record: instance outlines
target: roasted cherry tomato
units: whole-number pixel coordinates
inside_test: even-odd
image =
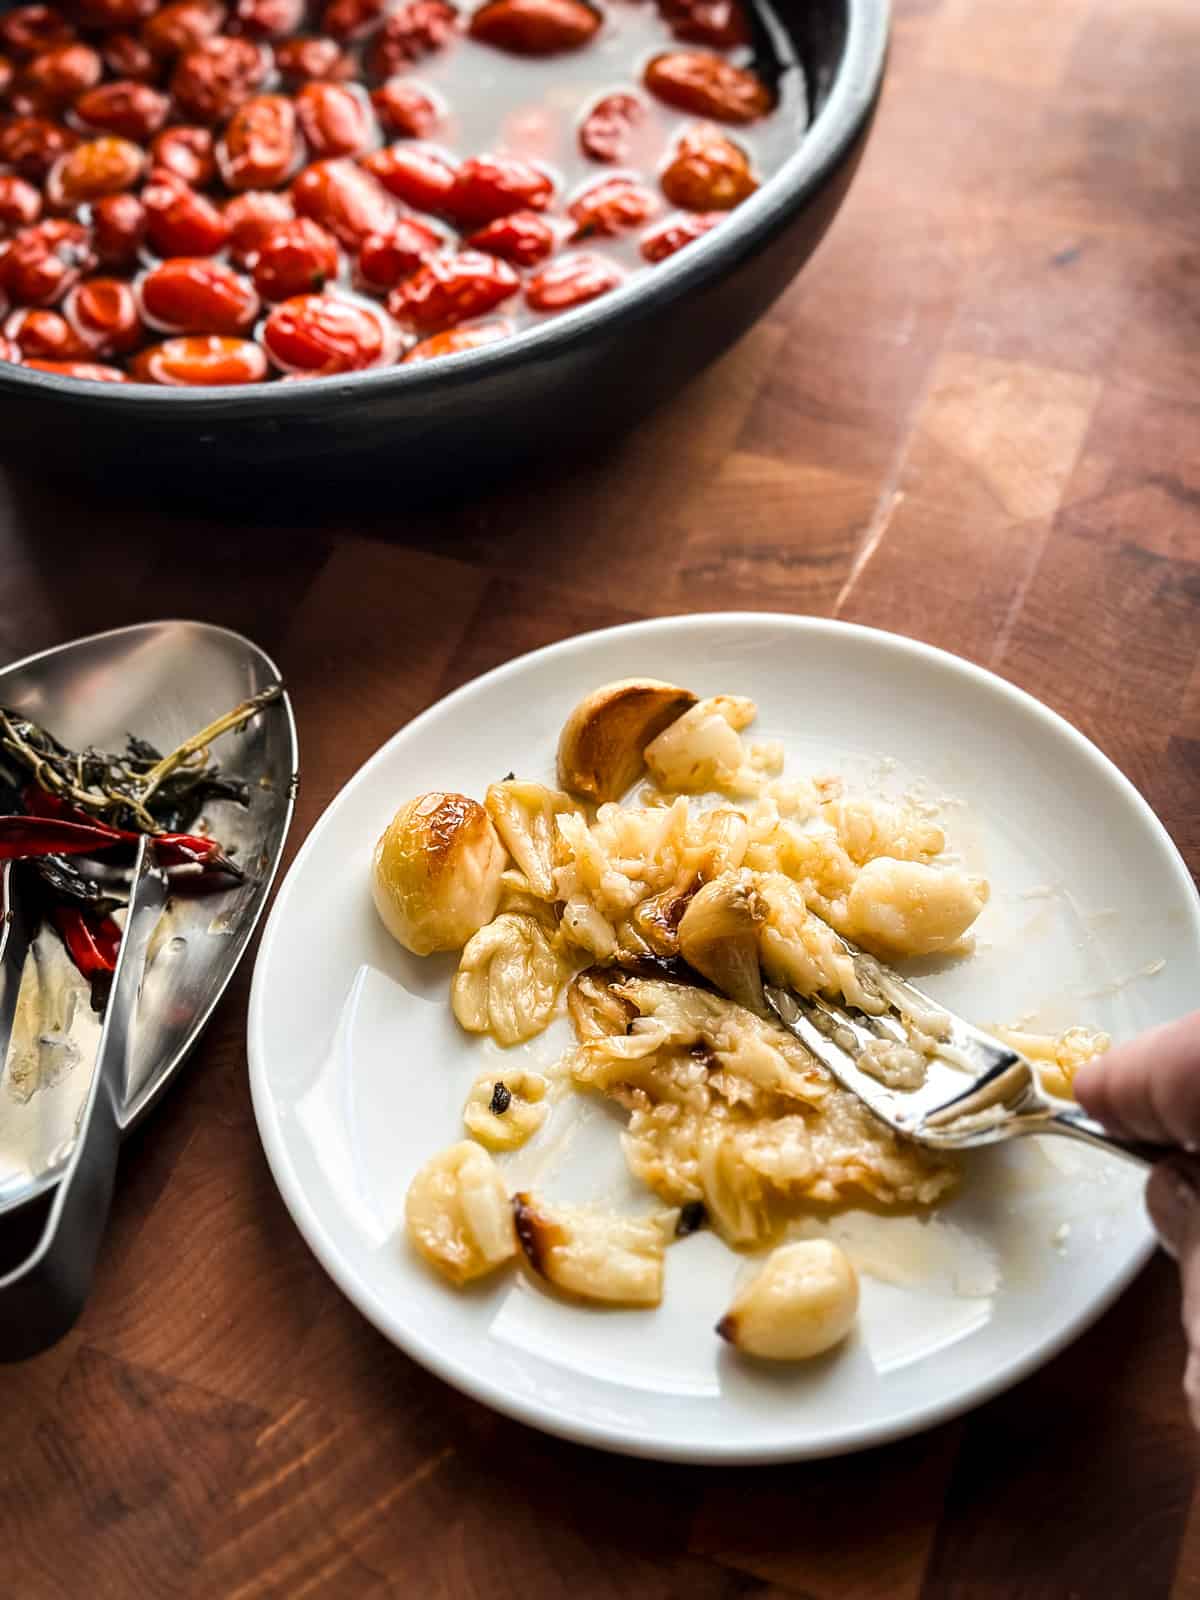
[[[388,191],[416,209],[435,212],[444,211],[455,185],[456,170],[448,160],[436,152],[422,147],[396,144],[374,152],[363,160],[363,165]]]
[[[37,112],[55,111],[99,83],[104,67],[97,51],[82,43],[72,43],[41,54],[32,60],[21,77],[14,95],[14,110]],[[19,103],[20,96],[27,97],[26,103]]]
[[[14,8],[0,15],[0,42],[8,52],[17,57],[28,57],[69,44],[75,39],[75,28],[58,9],[49,5],[31,4]]]
[[[82,21],[86,27],[98,29],[126,28],[137,25],[154,11],[157,0],[74,0]]]
[[[151,182],[143,189],[141,197],[146,213],[146,236],[152,248],[162,257],[214,255],[224,247],[229,239],[229,225],[221,211],[212,201],[169,172],[156,171]]]
[[[0,99],[7,96],[12,84],[15,70],[11,61],[8,57],[0,55]]]
[[[551,262],[526,284],[526,301],[533,310],[546,312],[559,311],[583,304],[617,287],[623,276],[616,264],[595,256],[584,254],[564,255]]]
[[[152,52],[137,36],[131,33],[118,33],[107,35],[101,46],[101,52],[104,63],[111,74],[118,79],[153,83],[159,75],[159,64]]]
[[[10,243],[0,261],[0,284],[16,305],[51,305],[60,300],[79,279],[95,265],[95,255],[87,229],[77,222],[53,219],[40,222],[24,230]]]
[[[176,57],[194,49],[219,33],[225,21],[226,9],[220,0],[172,0],[147,19],[141,30],[141,38],[150,51],[161,57]]]
[[[145,235],[146,220],[144,207],[137,197],[128,193],[104,197],[92,206],[92,228],[94,245],[99,259],[110,267],[129,267],[136,261]]]
[[[279,37],[293,32],[303,20],[305,9],[305,0],[237,0],[235,15],[239,31],[252,38]]]
[[[90,277],[70,291],[63,303],[63,314],[81,345],[96,354],[125,354],[142,343],[144,334],[133,289],[125,280],[108,277]]]
[[[469,226],[480,225],[519,210],[541,210],[546,208],[554,194],[553,182],[545,173],[525,162],[508,156],[484,156],[465,160],[458,169],[452,187],[444,201],[444,208],[457,221]]]
[[[687,42],[700,44],[715,49],[726,50],[747,45],[751,42],[752,34],[747,13],[740,0],[658,0],[658,10],[676,37]]]
[[[293,183],[291,194],[296,212],[317,221],[345,245],[355,249],[369,234],[387,231],[396,214],[396,209],[388,195],[370,173],[345,160],[317,162],[304,170]]]
[[[492,222],[469,237],[467,242],[470,247],[498,257],[515,265],[526,266],[536,265],[553,253],[556,241],[554,230],[544,218],[532,212],[517,212]]]
[[[613,176],[592,184],[571,203],[568,213],[575,225],[573,239],[580,239],[590,236],[615,236],[628,229],[641,226],[658,212],[660,206],[657,196],[642,185],[627,178]]]
[[[152,269],[141,280],[139,292],[143,315],[150,324],[171,332],[232,335],[242,332],[252,324],[261,308],[259,298],[252,284],[229,267],[206,258],[174,258]]]
[[[279,223],[267,234],[259,248],[253,270],[254,286],[263,299],[275,302],[320,290],[338,272],[339,256],[337,243],[332,236],[311,219],[303,217]]]
[[[512,324],[505,319],[477,324],[470,327],[452,328],[422,341],[413,347],[404,358],[405,364],[419,363],[478,348],[510,336],[513,330]]]
[[[130,360],[130,374],[136,381],[173,386],[215,386],[254,383],[267,377],[267,357],[256,343],[233,337],[195,335],[169,339],[141,351]]]
[[[0,236],[7,236],[18,229],[37,222],[42,212],[42,198],[38,189],[21,178],[10,175],[0,177]]]
[[[229,231],[229,246],[231,258],[240,266],[250,265],[265,239],[277,224],[291,220],[295,214],[290,199],[282,194],[269,191],[241,193],[228,201],[223,212]]]
[[[367,69],[378,78],[386,78],[444,48],[454,34],[457,24],[457,10],[445,0],[405,0],[390,15],[371,41],[367,53]]]
[[[469,30],[473,38],[511,53],[530,56],[544,56],[575,50],[586,44],[600,27],[600,13],[582,0],[489,0],[472,15]]]
[[[436,258],[426,263],[410,278],[397,287],[389,298],[388,307],[397,320],[419,331],[436,331],[487,313],[515,293],[519,286],[518,276],[506,262],[480,252],[466,251],[457,254]]]
[[[12,312],[4,322],[4,337],[16,345],[22,357],[46,360],[71,360],[85,358],[91,353],[63,315],[52,309],[28,308]]]
[[[72,209],[81,203],[133,188],[141,178],[146,164],[145,154],[138,145],[129,140],[106,135],[81,144],[61,157],[50,170],[45,181],[45,198],[52,208],[60,210]]]
[[[314,82],[304,86],[296,96],[296,113],[302,132],[312,154],[320,158],[357,155],[375,141],[373,119],[365,99],[356,90],[344,85]]]
[[[729,123],[749,123],[765,115],[772,109],[773,98],[766,85],[749,69],[736,66],[716,55],[697,51],[682,51],[659,54],[651,60],[644,72],[644,84],[661,102],[683,111]]]
[[[296,113],[292,100],[280,95],[257,95],[244,102],[234,113],[217,148],[217,160],[227,187],[237,190],[273,188],[285,181],[296,165],[300,150],[296,133]]]
[[[322,11],[320,20],[322,31],[338,40],[350,40],[360,38],[371,32],[382,20],[387,10],[387,0],[329,0]]]
[[[680,138],[676,154],[661,176],[661,186],[669,202],[685,210],[701,212],[731,209],[755,191],[758,185],[751,172],[747,154],[731,140],[709,125],[700,124],[687,128]]]
[[[423,138],[433,131],[442,115],[439,105],[430,92],[401,77],[392,77],[372,93],[371,101],[378,118],[386,133],[401,137]]]
[[[399,346],[396,332],[379,309],[325,295],[305,295],[286,301],[272,310],[263,328],[262,339],[270,358],[285,372],[319,375],[346,372],[392,362]]]
[[[357,275],[362,287],[380,293],[386,292],[411,275],[430,257],[445,245],[445,241],[437,231],[417,218],[401,217],[396,219],[386,232],[372,234],[363,241],[357,260]]]
[[[57,160],[79,142],[78,136],[58,123],[41,117],[18,117],[0,128],[0,162],[12,167],[21,176],[32,182],[40,182]]]
[[[74,110],[80,120],[91,127],[137,142],[147,142],[165,123],[170,107],[168,97],[146,84],[130,80],[119,80],[90,89],[76,100]]]
[[[652,263],[661,261],[709,231],[723,218],[725,212],[680,213],[667,218],[643,234],[639,247],[643,258]]]
[[[619,92],[606,95],[592,107],[580,127],[579,140],[583,153],[593,160],[616,163],[629,160],[632,130],[644,121],[646,109],[642,102],[632,94]]]
[[[123,383],[130,381],[125,373],[111,366],[85,361],[31,359],[24,360],[23,365],[29,368],[66,377],[104,382]]]
[[[190,50],[180,58],[171,77],[170,88],[180,111],[201,123],[212,124],[227,118],[259,89],[270,71],[271,57],[264,47],[247,39],[216,36]]]
[[[164,130],[152,141],[151,152],[155,168],[164,170],[191,185],[202,188],[208,185],[216,175],[216,161],[213,134],[206,128],[195,126],[174,126]]]
[[[314,81],[341,81],[354,75],[354,62],[333,39],[318,36],[292,37],[275,45],[276,66],[285,80],[292,84]]]

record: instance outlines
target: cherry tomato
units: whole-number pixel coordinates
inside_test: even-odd
[[[219,34],[226,18],[226,9],[220,0],[172,0],[147,19],[141,30],[142,41],[154,55],[165,58],[180,56]]]
[[[400,72],[406,67],[442,49],[453,36],[457,25],[457,9],[445,0],[405,0],[389,16],[370,44],[367,54],[368,70],[377,77],[386,78]]]
[[[216,161],[213,135],[207,128],[187,126],[174,126],[164,130],[152,141],[151,152],[154,166],[181,179],[186,183],[198,187],[206,187],[216,175]]]
[[[276,65],[284,79],[293,84],[309,81],[339,81],[353,76],[355,68],[352,60],[333,39],[318,36],[292,37],[275,45]]]
[[[651,60],[644,72],[644,84],[661,102],[683,111],[725,122],[749,123],[765,115],[772,109],[772,95],[764,83],[749,69],[736,66],[715,55],[696,50],[662,53]]]
[[[154,56],[145,44],[132,33],[115,33],[107,36],[101,46],[102,59],[110,72],[115,78],[143,82],[152,82],[158,77],[159,66]]]
[[[339,256],[337,244],[331,235],[308,217],[277,223],[262,241],[253,269],[254,285],[263,298],[273,302],[320,290],[338,272]]]
[[[586,254],[564,255],[551,263],[527,283],[525,292],[527,303],[536,311],[560,311],[583,304],[617,287],[622,280],[622,273],[616,265],[601,258]]]
[[[7,57],[0,54],[0,99],[7,96],[13,81],[15,70],[11,60]]]
[[[302,372],[312,375],[335,374],[388,363],[394,359],[399,345],[396,330],[376,308],[324,295],[304,295],[289,300],[271,310],[263,329],[262,340],[270,357],[284,372]]]
[[[255,38],[282,36],[293,32],[303,20],[305,9],[305,0],[237,0],[235,15],[241,32]]]
[[[142,312],[148,322],[169,332],[231,335],[242,332],[252,324],[260,309],[259,298],[251,283],[227,266],[209,259],[179,257],[165,262],[149,271],[141,280],[139,291]]]
[[[217,159],[226,185],[234,190],[272,188],[285,181],[296,164],[299,153],[296,131],[296,112],[291,100],[281,95],[259,95],[249,99],[235,111],[217,148]]]
[[[52,305],[61,299],[96,262],[87,229],[77,222],[54,219],[42,221],[24,230],[13,240],[0,260],[0,283],[17,305]]]
[[[93,277],[84,280],[69,292],[63,303],[63,314],[81,345],[94,353],[117,354],[128,353],[142,342],[143,330],[133,289],[125,280],[108,277]]]
[[[45,182],[45,198],[51,207],[58,210],[72,209],[81,203],[132,188],[142,176],[146,163],[145,153],[131,140],[105,135],[79,145],[59,158],[47,175]]]
[[[423,262],[443,247],[445,241],[436,230],[416,218],[402,217],[396,219],[387,232],[373,234],[363,241],[357,260],[357,274],[361,285],[371,291],[382,293],[391,289],[418,269]]]
[[[501,319],[468,327],[450,329],[426,339],[414,346],[404,358],[404,364],[419,363],[478,348],[510,336],[513,330],[512,323]]]
[[[171,77],[170,88],[180,111],[202,123],[211,124],[227,118],[260,87],[270,71],[271,57],[265,48],[247,39],[216,36],[187,51],[179,60]]]
[[[11,176],[0,176],[0,236],[6,236],[18,229],[37,222],[42,212],[42,198],[38,189],[21,178]]]
[[[215,386],[254,383],[267,376],[267,358],[261,348],[253,342],[232,337],[194,335],[169,339],[141,351],[131,359],[128,367],[135,381],[174,386]]]
[[[616,163],[629,160],[632,130],[644,121],[646,108],[638,98],[628,93],[613,93],[604,97],[593,106],[580,127],[579,142],[584,154],[593,160]]]
[[[18,91],[27,98],[27,104],[18,104],[14,95],[14,109],[33,112],[53,111],[73,100],[76,96],[98,84],[102,75],[103,64],[97,51],[82,43],[72,43],[42,53],[33,59],[19,81]]]
[[[426,137],[436,126],[442,114],[439,105],[428,91],[400,77],[392,77],[371,94],[372,105],[385,131],[396,136],[419,138]]]
[[[27,359],[73,360],[87,357],[90,352],[64,317],[56,311],[46,309],[31,308],[14,311],[4,322],[4,337],[17,346],[21,356]]]
[[[141,197],[146,213],[146,236],[153,250],[162,257],[214,255],[224,247],[229,239],[229,224],[219,208],[209,199],[169,172],[159,170],[154,173],[152,182],[143,189]]]
[[[687,42],[702,44],[714,49],[726,50],[750,44],[752,36],[749,20],[741,0],[658,0],[658,10],[676,37]]]
[[[85,26],[98,29],[127,28],[138,24],[154,11],[157,0],[73,0]]]
[[[530,56],[544,56],[575,50],[586,44],[598,30],[601,20],[599,12],[582,0],[490,0],[472,15],[469,30],[474,38],[511,53]]]
[[[35,359],[24,360],[23,365],[32,369],[65,377],[105,382],[124,383],[130,381],[126,374],[111,366],[85,361],[62,361]]]
[[[229,232],[230,255],[235,263],[244,267],[250,265],[265,239],[277,224],[291,220],[295,214],[290,199],[285,195],[269,191],[259,192],[252,191],[237,195],[227,202],[224,213]]]
[[[544,210],[554,196],[553,181],[544,173],[525,162],[506,156],[484,156],[465,160],[459,168],[452,187],[444,202],[445,208],[457,221],[469,225],[480,225],[519,210]]]
[[[78,136],[58,123],[39,117],[18,117],[0,129],[0,161],[13,168],[21,176],[32,182],[40,182],[57,160],[79,142]]]
[[[660,208],[658,198],[650,190],[628,178],[614,176],[598,181],[579,194],[569,207],[569,215],[575,224],[573,239],[581,239],[592,235],[615,236],[630,228],[640,226],[656,214]]]
[[[388,308],[399,321],[420,331],[434,331],[485,314],[516,292],[519,286],[518,276],[506,262],[480,252],[466,251],[436,258],[426,263],[410,278],[397,287],[389,298]]]
[[[444,210],[455,185],[456,170],[446,158],[429,149],[395,143],[364,158],[363,165],[388,191],[416,209],[436,212]]]
[[[387,231],[396,215],[395,205],[371,173],[345,160],[317,162],[306,168],[295,180],[291,193],[296,212],[320,223],[344,245],[355,249],[369,234]]]
[[[321,26],[324,32],[338,40],[350,40],[360,38],[373,30],[382,19],[387,9],[387,0],[330,0],[321,13]]]
[[[644,259],[653,263],[661,261],[709,231],[724,217],[723,211],[692,213],[679,213],[664,220],[643,234],[639,248]]]
[[[21,354],[19,348],[10,340],[0,337],[0,361],[18,365],[21,364]]]
[[[136,261],[145,232],[145,212],[140,200],[132,194],[124,193],[101,198],[92,207],[93,240],[98,257],[105,265],[127,267]]]
[[[709,125],[700,124],[687,128],[680,138],[676,154],[661,175],[661,187],[671,204],[688,211],[704,212],[731,209],[755,191],[758,185],[751,173],[747,154],[732,141]]]
[[[526,266],[536,265],[552,254],[555,246],[555,235],[552,227],[545,219],[532,212],[517,212],[492,222],[472,235],[467,241],[470,247],[498,257],[515,265]]]
[[[147,142],[165,123],[170,107],[168,97],[146,84],[130,80],[117,80],[89,90],[76,100],[74,110],[81,121],[92,127],[138,142]]]
[[[69,44],[75,39],[75,29],[59,10],[49,5],[31,4],[14,8],[0,15],[0,41],[6,50],[19,57],[28,57]]]
[[[373,141],[373,120],[367,105],[355,90],[347,86],[313,81],[302,88],[296,96],[296,114],[303,134],[312,153],[320,158],[354,155],[366,149]]]

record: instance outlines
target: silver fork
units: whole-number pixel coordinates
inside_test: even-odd
[[[1057,1134],[1149,1164],[1165,1153],[1159,1148],[1116,1138],[1072,1103],[1049,1096],[1041,1089],[1034,1066],[1016,1050],[950,1011],[845,939],[841,940],[868,986],[888,1007],[878,1016],[824,998],[803,996],[782,987],[764,986],[767,1003],[780,1022],[850,1091],[895,1132],[928,1147],[944,1151],[973,1149],[1030,1134]],[[922,1086],[912,1091],[894,1090],[860,1065],[864,1052],[878,1043],[909,1046],[908,1019],[928,1034],[932,1022],[939,1037]]]

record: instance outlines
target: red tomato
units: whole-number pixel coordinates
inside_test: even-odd
[[[226,119],[261,86],[270,71],[272,57],[265,48],[247,39],[215,36],[190,50],[180,58],[171,77],[170,88],[179,109],[186,115],[202,123],[211,124]]]
[[[136,381],[173,386],[213,386],[254,383],[267,376],[267,359],[261,348],[253,342],[232,337],[194,335],[169,339],[141,351],[130,360],[130,373]]]
[[[382,19],[387,9],[387,0],[330,0],[321,13],[321,27],[324,32],[339,40],[357,39],[372,31]]]
[[[617,287],[624,277],[617,265],[598,257],[585,254],[564,255],[552,262],[526,284],[526,302],[536,311],[560,311],[583,304]]]
[[[324,295],[304,295],[287,301],[273,309],[264,325],[262,339],[269,355],[283,371],[319,375],[346,372],[392,362],[399,346],[396,331],[378,309]]]
[[[512,324],[506,320],[500,319],[495,321],[468,327],[450,329],[422,341],[413,347],[404,358],[405,364],[419,363],[478,348],[510,336],[513,330]]]
[[[658,9],[674,35],[684,41],[706,45],[715,49],[730,49],[747,45],[751,42],[752,36],[749,20],[741,0],[658,0]]]
[[[387,306],[397,320],[420,331],[436,331],[487,313],[515,293],[519,286],[518,276],[507,263],[481,252],[465,251],[457,254],[436,258],[426,263],[410,278],[394,289]]]
[[[469,31],[476,39],[515,54],[533,56],[551,55],[577,49],[588,43],[600,26],[601,15],[583,0],[489,0],[472,15]]]
[[[32,4],[14,8],[0,15],[0,43],[15,56],[27,57],[71,43],[75,37],[75,29],[57,8],[48,5]]]
[[[615,176],[600,180],[578,195],[569,208],[569,214],[575,224],[574,239],[592,236],[615,236],[630,228],[640,226],[656,214],[660,208],[658,199],[650,190],[630,179]]]
[[[243,267],[250,265],[265,239],[277,224],[291,220],[294,214],[290,199],[285,195],[269,191],[252,192],[237,195],[226,203],[224,214],[229,231],[230,254],[234,262]]]
[[[141,201],[132,194],[125,193],[102,198],[93,204],[92,211],[93,240],[99,258],[105,265],[127,267],[136,262],[145,232],[145,212]]]
[[[544,210],[554,196],[553,181],[544,173],[525,162],[506,156],[484,156],[466,160],[460,166],[444,203],[446,211],[457,221],[469,225],[480,225],[519,210]]]
[[[555,235],[552,227],[545,219],[532,212],[517,212],[492,222],[466,240],[470,247],[498,257],[515,265],[526,266],[536,265],[552,254],[555,246]]]
[[[87,229],[78,223],[64,220],[46,220],[25,229],[13,240],[0,260],[0,283],[17,305],[52,305],[62,298],[75,283],[95,265],[95,256]]]
[[[152,141],[151,152],[154,166],[167,172],[196,187],[206,187],[216,175],[216,164],[213,135],[206,127],[174,126],[164,130]]]
[[[373,234],[363,241],[357,261],[357,273],[360,283],[371,292],[386,292],[413,273],[446,242],[436,230],[416,218],[402,217],[397,219],[386,232]]]
[[[12,84],[15,70],[12,63],[7,57],[0,55],[0,99],[7,95]]]
[[[119,79],[152,82],[157,78],[159,70],[157,61],[147,46],[131,33],[116,33],[106,37],[101,46],[101,52],[105,66],[113,76]]]
[[[726,213],[715,211],[696,213],[679,213],[665,219],[643,235],[639,247],[643,258],[652,263],[661,261],[709,231],[722,219]]]
[[[755,191],[758,185],[751,173],[747,154],[732,141],[711,126],[700,124],[687,128],[680,138],[676,155],[661,174],[661,187],[671,204],[688,211],[704,212],[731,209]]]
[[[227,186],[235,190],[272,188],[282,183],[294,168],[299,154],[296,130],[296,112],[291,100],[281,95],[259,95],[249,99],[235,111],[217,148],[218,163]]]
[[[89,126],[138,142],[147,142],[164,124],[171,104],[166,96],[148,85],[131,80],[119,80],[94,88],[79,96],[74,107],[77,116]]]
[[[229,223],[214,203],[168,172],[156,171],[152,182],[143,189],[141,197],[146,213],[146,234],[151,247],[161,256],[210,256],[223,249],[229,239]]]
[[[53,111],[100,82],[103,66],[98,52],[85,44],[73,43],[43,53],[34,58],[19,81],[18,91],[28,97],[28,111]],[[14,96],[14,108],[20,110],[27,108],[17,104]]]
[[[259,249],[253,270],[254,285],[263,299],[275,302],[320,290],[329,279],[336,277],[339,265],[338,246],[332,236],[309,218],[298,218],[290,221],[278,223],[265,237]]]
[[[79,142],[78,136],[58,123],[39,117],[19,117],[0,128],[0,161],[13,168],[21,176],[32,182],[40,182],[57,160]]]
[[[456,181],[456,170],[446,158],[434,151],[416,146],[396,144],[372,153],[364,159],[363,165],[388,191],[416,209],[435,212],[445,210]]]
[[[371,94],[372,105],[385,131],[399,137],[425,138],[436,126],[442,114],[438,104],[430,92],[400,77],[392,77]]]
[[[296,95],[296,114],[303,134],[312,154],[320,158],[354,155],[366,149],[373,141],[373,120],[365,101],[355,89],[339,84],[313,82],[304,86]]]
[[[60,157],[47,175],[45,182],[45,198],[52,208],[62,210],[72,209],[80,203],[130,189],[140,180],[146,164],[145,153],[131,140],[105,135],[82,144]]]
[[[84,361],[62,361],[35,359],[27,359],[23,364],[28,368],[65,377],[105,382],[122,383],[130,381],[119,369],[106,365]]]
[[[154,11],[157,0],[74,0],[85,26],[98,29],[125,28],[138,24]]]
[[[593,160],[616,163],[627,161],[629,157],[632,130],[644,120],[646,108],[638,98],[628,93],[613,93],[604,97],[593,106],[580,127],[579,140],[583,153]]]
[[[95,353],[127,353],[142,343],[143,331],[133,290],[125,280],[108,277],[94,277],[85,280],[70,291],[63,303],[64,316],[82,345]]]
[[[445,0],[405,0],[388,17],[383,26],[371,41],[367,54],[368,70],[377,77],[385,78],[400,72],[406,67],[442,49],[456,32],[457,10]]]
[[[16,345],[23,358],[69,360],[86,357],[90,352],[64,317],[54,310],[32,308],[13,311],[4,323],[4,337]]]
[[[252,284],[229,267],[208,259],[179,257],[165,262],[147,273],[141,280],[139,293],[143,314],[149,323],[171,332],[232,335],[243,331],[253,323],[260,309],[260,300]]]
[[[660,54],[651,60],[644,72],[645,86],[664,103],[680,110],[724,122],[749,123],[765,115],[772,109],[773,98],[765,84],[749,69],[736,66],[715,55],[697,51],[680,51]]]
[[[305,9],[305,0],[237,0],[236,16],[241,32],[251,37],[277,37],[292,33],[303,21]]]
[[[0,236],[6,236],[18,229],[38,222],[42,209],[42,197],[37,188],[17,176],[0,176]]]
[[[320,223],[344,245],[355,249],[369,234],[387,231],[396,215],[395,205],[370,173],[345,160],[317,162],[304,170],[293,183],[291,194],[296,212]]]
[[[219,33],[226,16],[226,9],[220,0],[172,0],[144,22],[140,36],[150,52],[161,57],[175,57],[196,48]]]
[[[275,46],[276,65],[285,80],[295,84],[310,81],[338,81],[354,76],[354,63],[333,39],[309,36],[292,38],[281,42]]]

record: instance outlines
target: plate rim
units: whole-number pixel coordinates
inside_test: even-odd
[[[1061,714],[1002,675],[943,648],[890,630],[804,613],[738,610],[674,613],[581,632],[522,653],[470,678],[404,723],[349,776],[317,817],[277,889],[255,956],[247,1014],[247,1058],[252,1104],[268,1168],[300,1236],[334,1283],[366,1320],[402,1353],[451,1387],[505,1416],[558,1438],[635,1458],[701,1465],[743,1466],[843,1456],[918,1434],[985,1404],[1050,1361],[1103,1316],[1149,1262],[1157,1242],[1146,1217],[1144,1241],[1121,1270],[1081,1311],[1021,1356],[944,1398],[914,1405],[890,1421],[854,1423],[814,1441],[750,1443],[633,1437],[597,1419],[576,1419],[538,1398],[515,1394],[459,1363],[412,1329],[397,1330],[379,1296],[348,1267],[295,1176],[287,1156],[269,1084],[266,1045],[261,1033],[265,974],[281,924],[281,906],[293,878],[303,871],[332,812],[379,766],[398,742],[481,689],[515,674],[534,660],[576,650],[599,638],[630,638],[649,632],[675,632],[699,625],[781,627],[818,636],[823,633],[877,640],[970,680],[977,686],[1008,697],[1101,766],[1149,828],[1177,879],[1194,938],[1200,945],[1200,892],[1173,837],[1144,796],[1104,750]]]

